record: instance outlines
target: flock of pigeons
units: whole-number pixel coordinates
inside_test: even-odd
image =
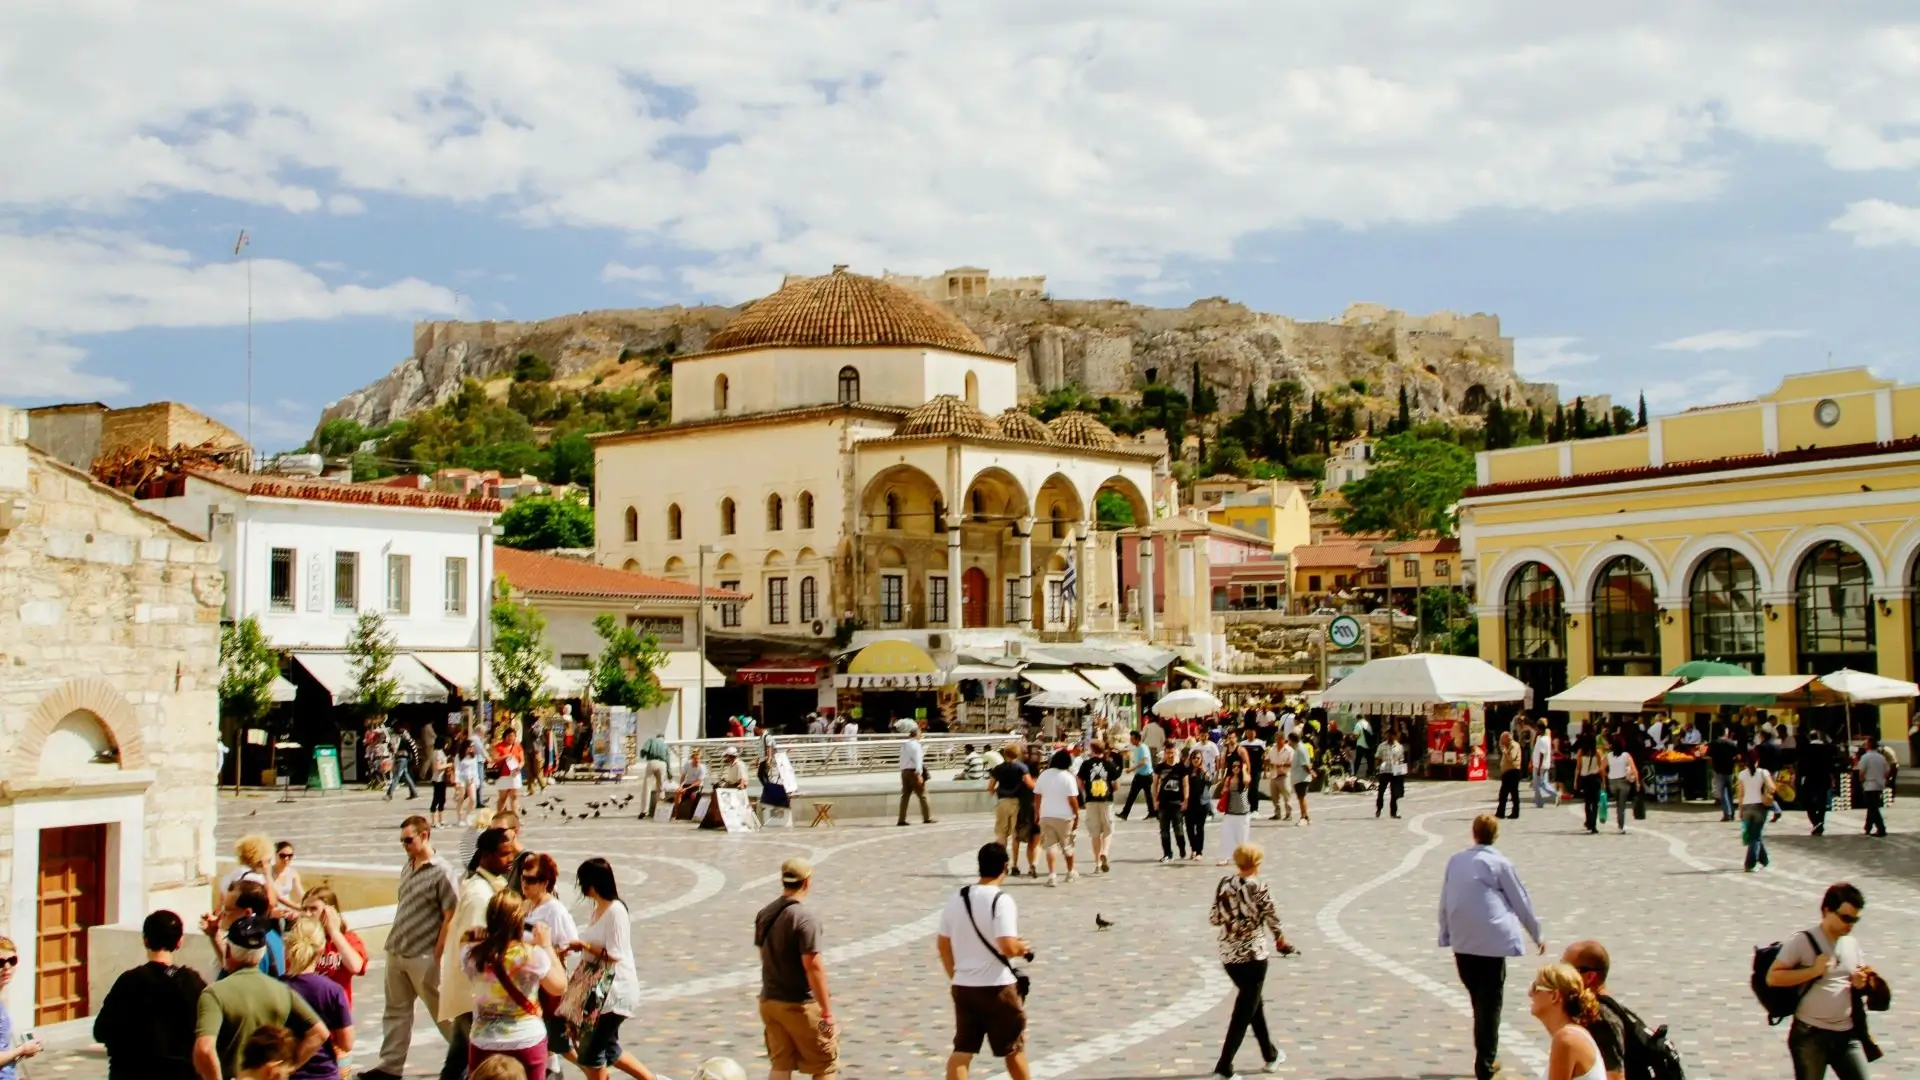
[[[617,814],[628,808],[636,797],[631,793],[599,801],[589,800],[584,802],[584,809],[575,814],[564,805],[565,800],[557,793],[543,800],[530,804],[532,809],[540,810],[542,819],[548,819],[557,811],[562,820],[569,823],[582,820],[602,818],[602,811]],[[642,810],[637,817],[644,819],[646,814]]]

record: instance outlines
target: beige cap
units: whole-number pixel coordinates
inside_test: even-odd
[[[790,887],[799,885],[809,881],[813,873],[813,868],[810,862],[805,858],[796,856],[785,861],[781,867],[781,879],[783,884]]]

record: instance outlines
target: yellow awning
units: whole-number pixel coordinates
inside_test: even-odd
[[[938,673],[937,665],[928,653],[910,642],[903,640],[882,640],[874,643],[862,649],[849,664],[846,673],[852,675],[929,675]]]

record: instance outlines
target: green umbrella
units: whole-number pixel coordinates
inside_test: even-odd
[[[1694,660],[1680,665],[1666,673],[1669,676],[1693,680],[1713,676],[1748,676],[1754,674],[1745,667],[1718,661],[1706,660]]]

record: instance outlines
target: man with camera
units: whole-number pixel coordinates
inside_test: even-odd
[[[950,1080],[967,1080],[972,1059],[986,1043],[994,1055],[1003,1059],[1011,1080],[1028,1080],[1028,1065],[1024,1049],[1026,977],[1013,969],[1011,958],[1017,956],[1032,961],[1030,945],[1018,936],[1016,904],[1000,888],[1010,860],[1006,847],[991,841],[978,851],[978,883],[962,889],[947,902],[938,928],[938,953],[950,982],[956,1017],[954,1048],[945,1073]]]

